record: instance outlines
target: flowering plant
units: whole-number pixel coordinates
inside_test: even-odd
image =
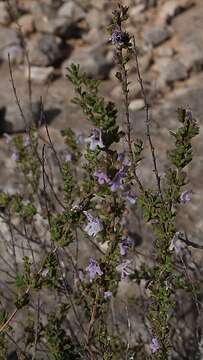
[[[180,206],[186,206],[192,196],[192,191],[183,187],[188,183],[184,168],[192,161],[192,138],[198,134],[198,126],[191,113],[184,109],[177,110],[181,127],[171,133],[175,141],[173,149],[168,152],[169,166],[163,177],[159,175],[157,155],[152,140],[150,128],[149,106],[140,72],[135,39],[123,30],[123,23],[128,19],[128,8],[120,5],[113,15],[110,28],[111,40],[118,69],[116,76],[122,86],[126,118],[122,131],[117,120],[117,110],[113,102],[107,102],[99,94],[99,83],[80,72],[79,66],[72,64],[68,69],[68,78],[74,87],[76,95],[73,102],[82,109],[92,127],[84,150],[71,129],[66,129],[62,132],[67,149],[62,158],[56,151],[46,127],[49,145],[41,144],[35,127],[30,128],[26,137],[19,135],[14,140],[5,134],[6,143],[13,151],[11,156],[24,180],[23,192],[11,195],[1,192],[0,197],[1,221],[7,227],[9,236],[5,243],[12,256],[13,266],[5,259],[10,279],[4,281],[12,289],[9,300],[14,296],[16,301],[10,313],[6,311],[5,301],[3,296],[0,325],[0,346],[3,357],[12,343],[19,355],[27,359],[32,353],[32,359],[51,358],[58,360],[77,359],[138,359],[152,359],[163,360],[180,357],[179,346],[172,337],[179,289],[189,291],[197,307],[198,275],[195,287],[186,266],[190,256],[188,246],[195,246],[184,234],[176,229],[176,217]],[[136,70],[145,106],[146,143],[141,139],[133,140],[129,108],[128,67],[132,58],[136,66]],[[129,284],[144,289],[141,314],[142,326],[131,329],[133,317],[129,315],[130,302],[136,303],[135,296],[131,299],[125,294],[125,314],[119,324],[117,317],[120,293]],[[147,222],[153,234],[152,254],[149,260],[138,250],[139,238],[130,229],[130,220],[141,211],[143,215],[142,225]],[[138,168],[142,166],[143,148],[149,146],[152,160],[152,172],[156,182],[155,186],[146,187],[138,175]],[[51,153],[58,166],[58,179],[53,181],[48,159]],[[20,246],[23,254],[23,262],[17,252]],[[19,314],[23,314],[24,326],[21,330],[22,319]],[[20,330],[24,336],[18,337]],[[198,356],[198,343],[195,350]]]

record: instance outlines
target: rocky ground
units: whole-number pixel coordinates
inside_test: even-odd
[[[120,120],[124,112],[120,105],[122,96],[120,88],[115,77],[115,67],[113,61],[113,49],[106,28],[116,1],[112,0],[28,0],[12,0],[8,9],[7,1],[0,1],[0,135],[0,164],[4,169],[0,177],[0,188],[12,193],[17,187],[16,178],[12,176],[16,163],[11,159],[5,144],[4,133],[26,132],[26,125],[22,120],[16,104],[10,78],[8,60],[9,55],[16,88],[28,123],[38,121],[40,108],[39,103],[43,100],[47,121],[53,141],[57,149],[63,149],[63,144],[60,130],[66,127],[72,127],[78,135],[88,135],[89,125],[79,109],[70,103],[73,91],[66,77],[66,67],[73,62],[80,64],[82,69],[91,76],[103,80],[101,87],[102,94],[119,104]],[[140,55],[140,66],[151,107],[151,114],[153,141],[157,150],[160,172],[163,172],[167,164],[165,152],[170,147],[170,139],[167,129],[173,129],[178,125],[176,113],[177,106],[186,106],[192,110],[200,126],[200,134],[195,141],[195,160],[189,170],[189,176],[194,193],[190,202],[179,217],[178,228],[186,230],[191,240],[202,243],[203,227],[202,215],[203,211],[203,178],[202,174],[203,158],[203,149],[202,136],[203,132],[202,115],[203,80],[203,0],[127,0],[122,2],[130,6],[130,18],[125,29],[135,36]],[[132,82],[130,86],[130,108],[133,130],[136,137],[144,134],[144,105],[136,78],[136,71],[132,69],[131,74]],[[28,49],[32,83],[32,99],[34,106],[34,115],[29,112],[29,98],[28,69],[25,50]],[[145,183],[151,178],[151,161],[146,156],[144,169],[140,175]],[[203,257],[201,251],[193,250],[199,264]],[[46,133],[43,124],[39,131],[41,137],[46,138]]]

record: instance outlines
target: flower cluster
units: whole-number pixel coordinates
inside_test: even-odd
[[[84,210],[84,214],[85,214],[88,221],[88,223],[84,229],[84,230],[89,236],[93,236],[93,237],[97,235],[97,234],[103,230],[103,225],[99,218],[94,218],[89,212],[85,211]]]
[[[90,144],[89,146],[90,150],[95,151],[97,148],[98,147],[102,149],[105,147],[102,140],[102,133],[101,129],[95,128],[92,131],[92,133],[90,137],[86,139],[86,142]]]
[[[94,277],[99,276],[103,275],[103,272],[100,267],[98,263],[92,258],[90,258],[89,261],[89,263],[86,269],[86,270],[89,274],[90,282],[91,282],[96,278]]]
[[[124,32],[120,30],[114,30],[112,33],[111,38],[112,39],[110,39],[113,45],[120,46],[127,46],[129,43],[129,36],[127,32]]]

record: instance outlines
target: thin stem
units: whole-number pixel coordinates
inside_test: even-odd
[[[140,84],[141,93],[144,101],[145,108],[145,112],[146,118],[145,116],[146,129],[146,133],[150,147],[153,163],[154,169],[158,190],[162,200],[163,202],[163,193],[162,195],[160,176],[158,171],[156,158],[155,151],[152,140],[150,130],[150,122],[149,105],[144,87],[143,82],[140,71],[138,58],[136,45],[135,43],[135,39],[133,36],[133,52],[135,56],[135,60],[137,75],[139,84]]]

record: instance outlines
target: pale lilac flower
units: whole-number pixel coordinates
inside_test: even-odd
[[[84,274],[82,269],[80,269],[76,271],[74,275],[74,282],[75,286],[78,286],[83,282],[84,278]]]
[[[132,237],[128,236],[127,237],[123,237],[121,242],[119,243],[120,253],[121,256],[125,256],[127,253],[127,251],[129,247],[130,246],[132,245],[134,241],[133,241]]]
[[[137,197],[133,195],[130,191],[127,191],[123,193],[124,198],[126,198],[126,199],[130,204],[134,205],[136,202],[137,201]]]
[[[86,215],[88,222],[84,230],[90,236],[96,236],[99,232],[103,230],[103,225],[99,218],[94,218],[91,214],[86,211],[84,211],[85,216]]]
[[[102,172],[104,171],[98,170],[96,171],[95,171],[93,175],[98,178],[98,182],[101,186],[102,185],[109,182],[110,180],[106,174],[107,173]]]
[[[78,270],[78,277],[81,282],[84,280],[84,275],[82,270]]]
[[[120,251],[120,255],[123,256],[125,256],[127,254],[128,246],[124,241],[121,241],[119,244]]]
[[[113,45],[117,45],[121,46],[127,44],[128,44],[129,40],[129,37],[127,33],[125,32],[120,31],[122,30],[114,30],[112,33],[111,38],[112,39],[110,39]]]
[[[121,279],[123,280],[127,278],[132,272],[130,271],[128,267],[131,262],[130,260],[127,260],[123,262],[116,267],[116,269],[120,274],[121,272]]]
[[[184,237],[184,234],[181,232],[176,232],[171,241],[169,248],[170,251],[175,251],[176,255],[180,255],[185,248],[186,248],[186,244],[179,238]]]
[[[12,139],[12,138],[9,134],[5,133],[3,135],[5,139],[5,142],[7,145],[11,143]]]
[[[89,259],[89,264],[86,269],[87,272],[88,270],[90,280],[92,283],[92,281],[97,275],[99,276],[103,275],[103,273],[100,267],[96,261],[92,258]]]
[[[153,337],[150,344],[150,348],[152,353],[154,353],[158,351],[160,347],[160,346],[156,337]]]
[[[180,202],[184,204],[185,204],[191,200],[190,195],[194,192],[191,190],[185,190],[187,191],[183,191],[180,196]]]
[[[70,153],[66,153],[68,154],[65,154],[65,162],[70,162],[72,159],[72,155]]]
[[[123,169],[122,169],[118,171],[111,182],[110,183],[111,187],[111,191],[114,192],[121,188],[122,186],[122,182],[123,180],[126,176],[126,171]]]
[[[41,274],[43,278],[46,278],[48,275],[49,271],[50,270],[46,268],[44,269],[43,270]]]
[[[101,129],[96,128],[92,130],[92,134],[88,139],[87,137],[86,142],[90,143],[90,150],[91,150],[95,151],[98,145],[99,148],[103,148],[105,147],[102,140],[102,134]]]
[[[15,149],[14,149],[11,155],[11,159],[14,161],[18,161],[19,159],[19,154],[17,150]]]
[[[186,113],[188,118],[189,118],[190,121],[194,120],[193,119],[193,115],[191,110],[189,108]]]
[[[24,139],[23,143],[25,148],[29,146],[30,144],[30,137],[27,133],[24,138]]]
[[[105,299],[112,297],[112,292],[110,291],[105,291],[104,294],[103,294]]]
[[[126,156],[125,152],[121,152],[120,154],[119,152],[117,159],[122,165],[122,166],[129,167],[131,164],[130,160]]]

